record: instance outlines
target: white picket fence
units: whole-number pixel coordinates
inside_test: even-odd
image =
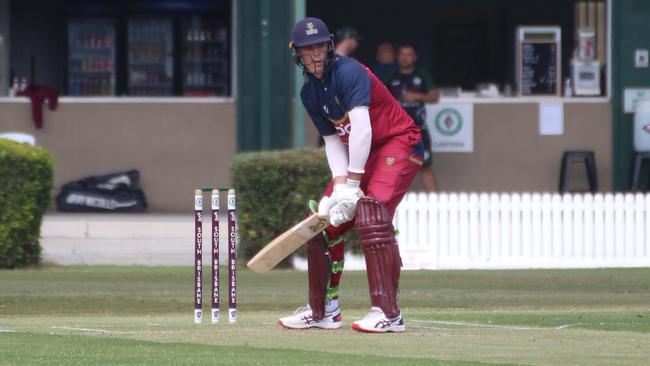
[[[566,194],[514,193],[490,194],[442,193],[438,194],[408,193],[397,210],[394,221],[405,269],[473,269],[639,267],[650,267],[650,194]]]

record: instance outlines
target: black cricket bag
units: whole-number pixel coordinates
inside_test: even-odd
[[[140,212],[145,210],[147,206],[145,194],[139,187],[139,171],[131,169],[131,171],[88,177],[64,184],[56,197],[57,210],[67,212]]]

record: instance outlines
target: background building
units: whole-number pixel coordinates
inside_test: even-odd
[[[56,185],[88,175],[135,168],[142,172],[142,184],[154,211],[184,211],[190,190],[205,183],[228,183],[228,162],[235,152],[316,145],[317,135],[295,97],[303,78],[290,58],[287,44],[292,23],[306,15],[323,18],[333,31],[344,24],[354,26],[364,37],[355,57],[372,67],[375,47],[381,40],[414,42],[419,48],[421,65],[430,69],[438,85],[445,88],[442,104],[467,106],[471,112],[471,147],[464,151],[435,153],[434,164],[442,191],[557,191],[562,153],[567,150],[591,150],[595,152],[601,190],[628,190],[633,152],[632,113],[625,112],[625,90],[650,88],[650,69],[640,60],[650,47],[650,5],[643,1],[440,0],[424,3],[412,0],[396,2],[291,0],[275,1],[225,0],[147,1],[0,0],[0,117],[0,131],[28,132],[57,156]],[[527,66],[517,56],[519,28],[555,26],[559,28],[556,63],[541,45],[535,52],[542,57],[541,69],[556,71],[557,79],[547,90],[524,91],[519,76]],[[15,79],[52,87],[62,93],[57,111],[44,110],[44,129],[34,128],[28,99],[6,97]],[[563,96],[567,78],[576,87],[572,71],[587,38],[592,42],[590,65],[594,65],[599,86],[595,95]],[[540,107],[561,112],[561,132],[540,133]],[[483,98],[475,94],[478,84],[495,84],[501,95]],[[587,184],[578,170],[572,176],[573,188]]]

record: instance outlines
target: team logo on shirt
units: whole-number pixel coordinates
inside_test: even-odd
[[[341,142],[342,140],[346,145],[348,141],[348,137],[350,134],[351,129],[352,131],[352,126],[348,121],[348,123],[335,126],[334,127],[338,133],[341,138]]]
[[[329,115],[329,109],[327,105],[323,105],[323,109],[327,115],[328,113]]]
[[[413,78],[413,83],[415,86],[419,86],[422,83],[422,79],[420,77],[417,77]]]
[[[388,166],[392,166],[395,162],[395,158],[393,157],[387,157],[386,160],[386,165]]]
[[[306,33],[308,35],[318,34],[318,28],[317,30],[312,22],[308,22],[306,25],[307,26]]]

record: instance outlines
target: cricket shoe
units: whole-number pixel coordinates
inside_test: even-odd
[[[307,329],[311,328],[332,329],[339,329],[342,325],[342,320],[340,308],[338,306],[333,312],[327,312],[326,310],[324,317],[320,320],[315,320],[312,316],[312,309],[308,306],[303,306],[295,311],[293,315],[278,319],[278,323],[285,328],[290,329]]]
[[[373,333],[400,332],[405,332],[405,327],[401,314],[394,318],[388,318],[382,310],[378,307],[372,307],[371,310],[363,319],[353,322],[352,328],[360,332]]]

